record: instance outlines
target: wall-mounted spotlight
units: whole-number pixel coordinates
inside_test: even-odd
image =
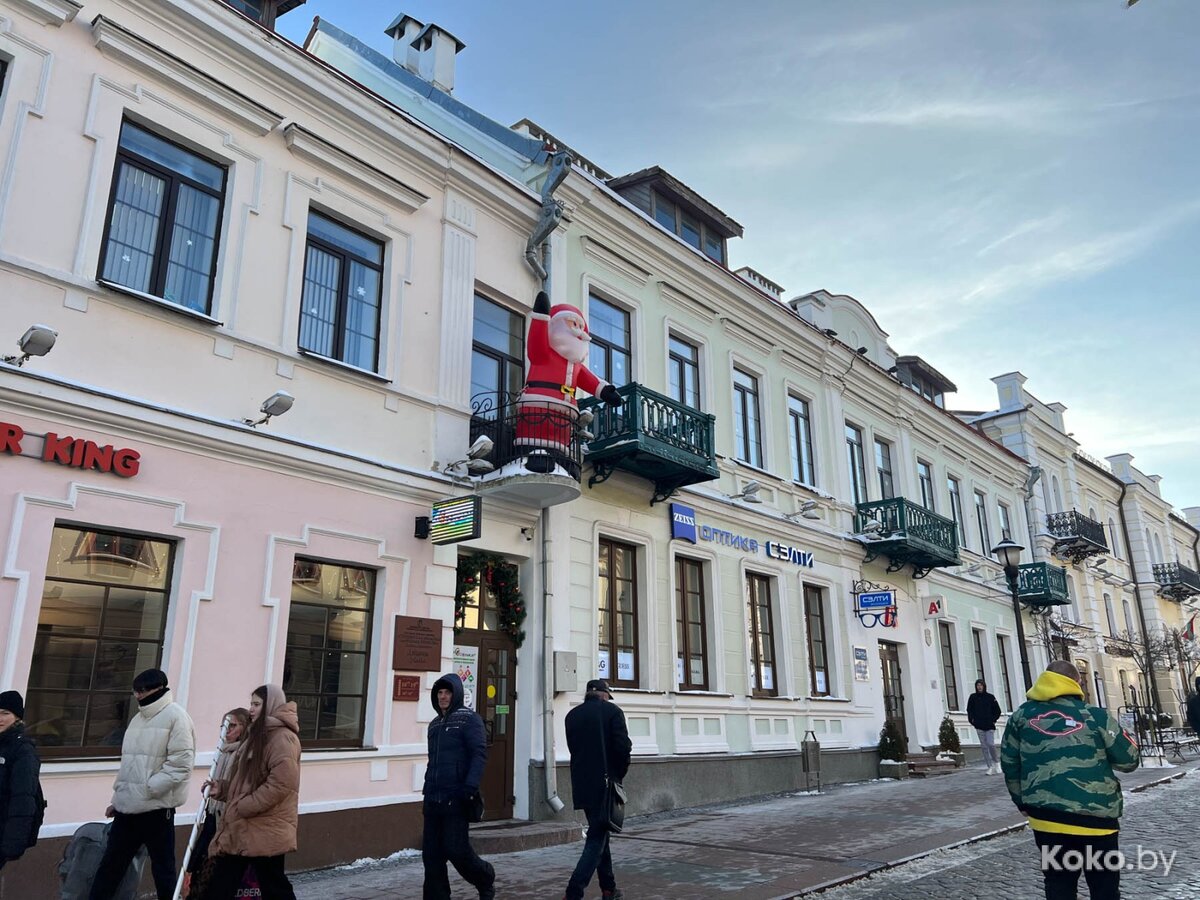
[[[491,454],[494,448],[494,441],[486,435],[481,434],[472,443],[468,449],[464,458],[450,463],[443,467],[442,472],[456,478],[469,478],[474,475],[482,475],[494,470],[494,464],[485,458]]]
[[[748,503],[757,504],[762,502],[759,492],[762,486],[757,480],[752,480],[744,485],[741,491],[737,494],[729,495],[729,499],[736,500],[742,500]]]
[[[282,390],[274,393],[261,404],[260,411],[264,415],[259,420],[245,418],[241,420],[243,424],[253,427],[268,423],[272,417],[284,414],[292,408],[295,400],[294,396],[287,392]]]
[[[20,368],[30,358],[36,356],[44,356],[52,349],[55,344],[58,333],[48,326],[40,324],[36,324],[29,327],[18,341],[18,346],[22,354],[3,357],[3,362]]]
[[[868,351],[868,347],[864,346],[857,348],[855,352],[859,355],[865,355]]]
[[[818,511],[818,502],[814,500],[808,500],[803,502],[795,512],[784,515],[788,520],[795,522],[799,518],[803,518],[813,520],[817,520],[821,519],[821,515]]]
[[[838,332],[831,328],[823,329],[823,333],[830,337],[836,337],[838,334]]]
[[[526,542],[532,542],[534,539],[534,529],[531,527],[520,527],[520,533]]]

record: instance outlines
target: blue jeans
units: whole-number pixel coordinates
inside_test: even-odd
[[[610,850],[610,836],[605,809],[585,809],[588,825],[584,849],[569,882],[565,895],[568,900],[582,900],[593,875],[597,874],[601,890],[607,892],[615,890],[616,886]]]

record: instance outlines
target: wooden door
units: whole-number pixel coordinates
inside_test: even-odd
[[[904,743],[908,743],[904,713],[904,700],[901,670],[897,646],[892,643],[880,641],[879,648],[882,671],[883,696],[885,720],[894,722]]]
[[[513,814],[513,803],[516,684],[515,680],[516,652],[511,640],[501,633],[480,634],[476,708],[484,721],[488,743],[488,757],[481,785],[485,808],[485,820],[509,819]]]

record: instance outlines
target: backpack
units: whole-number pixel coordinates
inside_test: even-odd
[[[35,806],[35,811],[32,824],[30,837],[27,846],[32,847],[36,845],[40,830],[44,822],[45,812],[48,805],[45,799],[40,780],[40,777],[35,777],[35,790],[34,794]]]
[[[79,826],[65,849],[57,870],[62,884],[60,900],[87,900],[97,871],[105,849],[111,824],[92,822]],[[131,863],[112,900],[135,900],[147,856],[147,849],[143,846]]]

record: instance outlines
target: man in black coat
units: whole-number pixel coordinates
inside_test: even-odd
[[[607,810],[608,780],[622,782],[630,765],[631,743],[623,713],[614,703],[607,683],[602,680],[588,681],[585,701],[570,711],[565,720],[566,737],[571,758],[571,773],[574,808],[585,810],[588,826],[584,849],[569,882],[565,896],[569,900],[581,900],[593,875],[597,873],[604,900],[620,900],[622,893],[617,889],[611,859]]]
[[[983,758],[986,768],[985,774],[1000,774],[1000,766],[995,744],[995,731],[996,723],[1001,715],[1001,709],[995,697],[987,691],[986,684],[982,678],[975,682],[975,692],[968,698],[967,713],[969,724],[975,728],[979,739]]]
[[[1200,677],[1197,677],[1195,681],[1196,691],[1188,698],[1186,706],[1187,718],[1189,725],[1196,734],[1200,737]]]
[[[423,900],[449,900],[451,893],[446,865],[448,860],[463,878],[479,891],[480,900],[492,900],[495,895],[495,871],[492,865],[481,859],[470,845],[467,807],[478,792],[487,756],[485,727],[479,715],[464,705],[464,688],[458,675],[452,673],[440,676],[431,689],[431,701],[438,716],[428,726],[428,763],[425,774],[423,811],[424,819],[422,855],[425,873]]]
[[[36,843],[44,809],[38,782],[40,762],[32,741],[24,733],[24,704],[20,692],[10,690],[0,693],[0,869],[9,861],[17,859],[30,847]]]

